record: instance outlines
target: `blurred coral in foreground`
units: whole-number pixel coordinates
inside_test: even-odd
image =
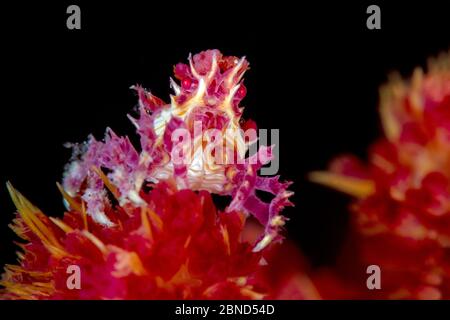
[[[380,113],[385,136],[371,146],[368,163],[362,162],[352,156],[343,156],[333,161],[328,172],[315,172],[310,175],[312,180],[349,194],[356,198],[352,206],[352,233],[339,264],[339,271],[318,277],[323,282],[324,277],[330,276],[331,281],[336,281],[335,289],[323,296],[331,298],[436,299],[450,299],[450,54],[445,54],[436,59],[430,60],[426,74],[419,68],[415,70],[410,81],[404,81],[398,76],[393,77],[380,91]],[[372,263],[381,267],[381,290],[368,290],[365,286],[365,268]]]
[[[189,58],[189,64],[178,63],[173,69],[179,84],[171,78],[171,86],[175,93],[168,104],[138,86],[134,87],[139,97],[139,119],[130,118],[140,137],[140,148],[136,150],[127,137],[120,137],[108,128],[104,142],[89,136],[87,143],[73,145],[73,158],[67,167],[62,186],[58,184],[68,210],[61,219],[48,217],[28,201],[8,182],[8,189],[17,208],[17,215],[11,227],[25,242],[20,244],[19,265],[6,265],[1,284],[4,288],[1,298],[16,299],[234,299],[299,298],[315,295],[311,286],[304,293],[298,285],[291,285],[285,276],[281,280],[287,285],[281,288],[271,276],[271,261],[280,268],[290,268],[285,264],[277,263],[275,247],[281,238],[279,233],[286,220],[280,213],[284,207],[292,205],[288,199],[293,193],[287,190],[290,183],[279,181],[278,177],[260,177],[256,172],[272,158],[271,147],[261,147],[257,153],[245,159],[248,144],[238,130],[257,127],[253,121],[242,122],[239,104],[247,92],[241,80],[249,64],[244,58],[224,57],[218,50],[208,50]],[[226,163],[216,163],[214,154],[206,152],[204,138],[196,134],[196,130],[218,129],[223,135],[226,147],[224,154]],[[184,141],[177,156],[192,157],[191,161],[174,161],[174,149],[173,132],[182,128],[192,135],[193,152],[188,151],[190,142]],[[81,290],[67,287],[67,270],[70,265],[80,266]],[[217,209],[211,194],[228,197],[229,201],[223,211]],[[264,202],[256,194],[257,189],[273,194],[271,202]],[[262,227],[248,237],[248,219]],[[289,276],[300,272],[297,268],[287,273],[279,273]]]

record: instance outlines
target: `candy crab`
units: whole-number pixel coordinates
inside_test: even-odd
[[[244,159],[249,144],[254,142],[255,136],[251,134],[246,136],[244,130],[256,130],[256,124],[250,120],[241,125],[242,110],[239,106],[240,101],[244,98],[246,91],[241,79],[249,64],[245,58],[225,57],[216,49],[200,53],[189,59],[189,65],[179,63],[174,68],[175,77],[181,82],[181,87],[171,78],[171,85],[176,94],[170,97],[171,103],[167,104],[139,86],[134,87],[137,91],[139,98],[139,119],[130,118],[136,127],[140,136],[141,152],[137,152],[126,137],[119,137],[108,128],[105,142],[100,142],[91,137],[87,143],[75,149],[73,160],[69,165],[63,181],[64,190],[72,197],[80,196],[86,202],[87,212],[96,222],[106,225],[112,225],[111,219],[104,213],[104,207],[108,200],[105,187],[109,187],[117,197],[122,206],[143,204],[140,193],[144,184],[168,180],[172,180],[178,189],[202,190],[221,195],[229,195],[233,197],[226,211],[239,210],[255,216],[266,227],[266,236],[261,241],[256,249],[261,249],[277,236],[277,229],[283,225],[285,219],[278,214],[284,206],[289,205],[288,197],[293,194],[287,190],[290,183],[280,183],[277,177],[261,177],[256,174],[259,168],[271,160],[273,148],[263,146],[251,157]],[[273,193],[274,199],[269,203],[264,203],[256,196],[255,189]],[[214,136],[221,133],[222,140],[214,142]],[[99,171],[99,167],[109,171],[106,175]],[[216,145],[222,148],[211,149],[211,144]],[[213,153],[218,149],[222,150],[220,155]],[[213,128],[213,134],[207,134]],[[246,137],[252,140],[245,141]]]

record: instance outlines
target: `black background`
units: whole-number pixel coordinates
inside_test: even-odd
[[[315,265],[332,264],[345,235],[348,219],[346,207],[349,200],[344,196],[307,182],[306,174],[312,170],[323,169],[334,156],[349,152],[364,157],[367,146],[381,133],[377,112],[378,89],[391,71],[397,70],[407,77],[417,65],[425,66],[427,58],[450,48],[450,23],[444,1],[431,1],[415,4],[406,1],[372,2],[341,1],[288,4],[279,1],[266,4],[244,4],[236,2],[184,2],[183,6],[171,1],[166,3],[122,1],[117,3],[81,1],[33,4],[29,1],[0,6],[1,97],[0,236],[0,265],[15,262],[14,236],[7,226],[13,217],[14,208],[3,183],[9,181],[48,215],[62,215],[63,206],[54,182],[60,181],[64,166],[71,152],[63,147],[64,142],[83,142],[90,132],[102,139],[106,126],[112,127],[118,134],[134,136],[134,130],[126,115],[138,103],[135,94],[128,88],[137,82],[168,102],[169,84],[173,64],[185,60],[189,54],[216,47],[226,55],[246,56],[252,65],[245,78],[248,94],[242,104],[247,107],[243,117],[254,119],[261,128],[280,128],[280,173],[284,179],[293,180],[294,200],[296,207],[287,209],[289,238],[295,240]],[[366,7],[377,3],[381,8],[382,30],[366,29]],[[67,30],[66,25],[66,7],[77,3],[81,8],[81,30]]]

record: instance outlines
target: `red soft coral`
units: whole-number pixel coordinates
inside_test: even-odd
[[[217,212],[210,194],[205,191],[178,190],[166,183],[159,183],[147,194],[141,193],[146,205],[139,208],[107,208],[108,215],[114,223],[115,227],[104,227],[82,212],[74,211],[67,212],[62,219],[48,218],[31,205],[21,194],[9,187],[18,208],[19,213],[13,228],[30,243],[22,245],[21,266],[7,266],[2,283],[7,289],[4,297],[12,298],[63,299],[197,299],[244,299],[261,298],[270,292],[270,288],[265,286],[263,281],[258,281],[256,276],[260,269],[261,253],[252,251],[253,244],[240,240],[246,218],[239,212]],[[78,265],[81,271],[81,290],[68,289],[66,269],[71,265]]]
[[[357,200],[352,205],[352,229],[356,236],[347,248],[354,255],[351,269],[361,271],[371,264],[379,265],[382,273],[382,290],[369,291],[360,277],[355,277],[360,282],[356,284],[355,296],[369,298],[398,298],[421,299],[450,298],[450,55],[444,55],[430,63],[428,73],[424,74],[421,69],[416,69],[410,82],[405,82],[396,76],[381,91],[380,111],[385,135],[371,147],[367,165],[350,156],[340,157],[331,164],[329,172],[316,172],[311,175],[313,180],[355,196]],[[344,263],[350,265],[348,258]]]

